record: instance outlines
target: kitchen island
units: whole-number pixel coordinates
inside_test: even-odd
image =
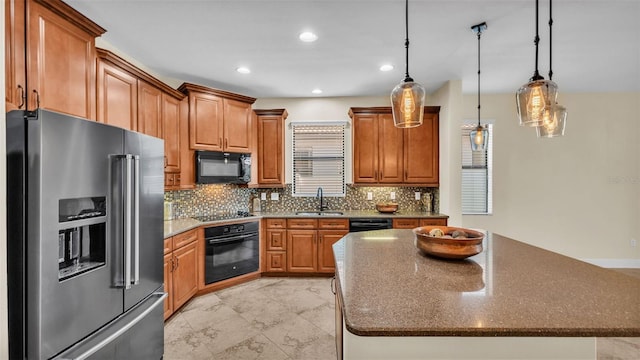
[[[540,359],[596,359],[595,337],[640,337],[640,280],[614,271],[605,269],[495,234],[489,233],[484,237],[484,252],[464,260],[442,260],[424,255],[414,246],[414,235],[411,230],[381,230],[348,234],[333,246],[336,265],[336,338],[344,359],[509,359],[513,358]]]

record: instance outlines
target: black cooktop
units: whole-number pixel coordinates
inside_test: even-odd
[[[195,216],[194,218],[202,222],[218,221],[223,220],[228,220],[241,218],[253,216],[254,215],[246,211],[237,211],[236,213],[216,214],[207,215],[201,216]]]

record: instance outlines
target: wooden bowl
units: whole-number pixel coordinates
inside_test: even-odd
[[[376,209],[378,212],[385,213],[393,213],[397,211],[398,209],[398,204],[390,203],[388,204],[376,204]]]
[[[424,226],[412,229],[415,235],[414,245],[422,252],[435,257],[447,259],[463,259],[478,254],[483,250],[482,243],[484,237],[484,233],[473,230],[464,228],[445,226]],[[433,236],[429,234],[432,229],[440,229],[446,235],[450,235],[455,231],[461,231],[466,233],[466,237],[453,238],[442,236]]]

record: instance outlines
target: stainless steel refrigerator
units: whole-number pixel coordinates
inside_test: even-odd
[[[9,311],[9,350],[11,358],[46,359],[160,359],[163,355],[163,300],[163,238],[164,144],[161,139],[99,123],[45,110],[32,112],[14,111],[7,114],[7,235]]]

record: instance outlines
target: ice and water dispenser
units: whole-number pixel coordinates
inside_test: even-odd
[[[104,265],[106,257],[106,197],[90,197],[86,198],[63,199],[59,200],[59,209],[58,216],[59,220],[58,241],[58,279],[62,281],[81,274]]]

